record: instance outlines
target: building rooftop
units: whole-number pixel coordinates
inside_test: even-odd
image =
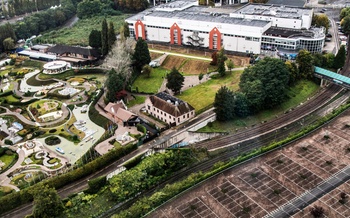
[[[287,38],[298,38],[302,37],[307,38],[315,38],[322,37],[324,34],[321,28],[312,28],[308,30],[289,29],[285,28],[274,27],[270,27],[263,35],[280,37]]]
[[[153,106],[175,117],[177,117],[187,113],[194,110],[194,108],[189,104],[165,92],[160,92],[155,95],[151,96],[150,97],[150,101],[152,102]]]
[[[164,18],[170,18],[187,20],[192,21],[201,21],[210,22],[223,23],[241,25],[250,26],[263,27],[267,25],[270,21],[253,20],[249,19],[237,18],[230,17],[229,14],[222,13],[210,12],[206,11],[204,7],[197,6],[193,6],[188,8],[181,11],[172,11],[170,12],[166,11],[148,10],[140,13],[129,18],[129,20],[144,20],[145,16]]]
[[[305,0],[269,0],[268,3],[268,4],[279,5],[287,5],[292,6],[303,7],[305,4]]]
[[[281,5],[256,4],[247,4],[233,13],[237,14],[258,15],[263,16],[267,16],[283,18],[290,18],[297,19],[303,17],[301,16],[307,14],[307,15],[311,14],[312,9],[308,9],[306,8],[289,6]]]

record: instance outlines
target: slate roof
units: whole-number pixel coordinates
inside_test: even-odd
[[[189,104],[165,92],[160,92],[155,95],[151,96],[150,97],[150,101],[152,102],[153,106],[175,117],[178,117],[183,115],[189,112],[194,110],[194,108]]]
[[[57,45],[48,49],[49,54],[50,53],[61,54],[59,55],[66,53],[73,53],[83,55],[96,57],[96,58],[100,56],[99,52],[97,50],[89,48],[77,47],[73,46],[61,45]]]

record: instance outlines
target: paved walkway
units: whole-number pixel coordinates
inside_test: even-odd
[[[178,56],[188,58],[202,60],[208,61],[212,61],[212,59],[210,58],[206,58],[197,56],[189,55],[179,54],[181,53],[166,52],[159,50],[149,49],[150,52],[159,53],[164,54],[165,53],[169,55]]]

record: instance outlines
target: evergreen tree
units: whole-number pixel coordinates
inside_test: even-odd
[[[239,92],[235,93],[233,94],[235,94],[234,99],[234,114],[239,117],[246,117],[250,114],[249,105],[249,104],[248,100],[243,93]]]
[[[89,35],[89,45],[94,48],[100,48],[102,44],[101,39],[101,31],[97,30],[92,30]]]
[[[102,55],[106,55],[108,52],[108,27],[106,19],[104,19],[102,23],[101,39],[101,43],[102,47],[101,49]]]
[[[44,185],[43,184],[36,186],[36,188],[35,189],[31,191],[34,199],[33,216],[35,218],[42,218],[57,217],[63,212],[64,208],[63,204],[57,192],[54,188],[50,188],[48,185]]]
[[[167,82],[166,87],[173,91],[175,93],[173,94],[178,94],[183,86],[184,84],[184,76],[180,73],[179,72],[174,66],[171,71],[167,76]]]
[[[151,59],[147,43],[146,42],[146,41],[141,38],[139,38],[137,42],[135,47],[135,51],[133,55],[133,59],[134,65],[137,71],[137,72],[141,72],[143,66],[150,63]]]
[[[108,31],[108,43],[109,51],[116,40],[116,36],[114,28],[114,25],[112,21],[110,21]]]
[[[346,58],[346,54],[345,47],[346,46],[342,45],[336,55],[334,59],[334,66],[332,66],[336,69],[342,68],[344,66]]]
[[[130,36],[129,24],[126,22],[124,22],[123,27],[123,34],[125,38],[131,37]]]
[[[214,105],[214,110],[216,114],[216,119],[219,121],[225,121],[232,120],[234,117],[234,93],[225,86],[222,86],[218,91],[215,96]]]

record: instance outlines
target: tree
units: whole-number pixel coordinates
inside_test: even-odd
[[[239,85],[241,90],[245,95],[249,102],[249,103],[253,110],[257,111],[261,109],[267,108],[271,108],[278,105],[287,98],[286,91],[288,87],[289,77],[289,73],[287,68],[283,61],[279,60],[280,59],[266,57],[253,66],[246,68],[241,76],[240,83]]]
[[[3,46],[6,51],[13,50],[15,47],[15,43],[13,39],[9,37],[7,38],[3,41]]]
[[[130,37],[130,35],[129,24],[127,22],[123,22],[125,23],[120,27],[120,34],[122,38],[122,40],[124,40],[129,37]]]
[[[131,58],[133,54],[134,50],[134,47],[135,43],[133,39],[129,38],[127,40],[123,41],[118,41],[116,45],[111,50],[108,54],[102,66],[109,69],[113,69],[112,68],[118,73],[122,75],[126,82],[128,82],[131,77],[132,71],[130,65],[131,67],[132,62]]]
[[[330,24],[328,16],[325,14],[314,14],[313,17],[312,21],[312,25],[314,25],[318,27],[324,27],[326,30],[327,33],[330,25]]]
[[[318,218],[323,217],[324,213],[324,209],[323,208],[319,206],[314,206],[316,207],[312,208],[310,214],[311,212],[311,216],[312,214],[314,218]]]
[[[234,69],[234,64],[232,60],[233,59],[229,59],[227,62],[227,64],[226,64],[228,69],[229,69],[230,72],[232,72],[233,67]]]
[[[342,9],[340,13],[340,17],[339,15],[340,20],[341,20],[347,16],[350,16],[350,7],[346,7]]]
[[[235,94],[234,92],[234,112],[236,116],[241,117],[247,117],[250,113],[249,104],[248,100],[244,94],[240,92],[236,92]]]
[[[296,63],[298,64],[298,68],[301,76],[303,78],[312,78],[313,76],[313,58],[310,52],[306,50],[300,50],[296,59]]]
[[[102,55],[106,55],[108,52],[108,27],[106,19],[105,18],[102,22],[101,40],[101,44],[103,46],[101,46],[102,48],[101,49]]]
[[[221,48],[217,54],[218,66],[218,72],[220,75],[222,77],[226,75],[226,71],[225,62],[227,59],[227,58],[224,53],[224,48]]]
[[[222,86],[218,91],[215,96],[214,105],[214,111],[216,114],[216,119],[219,121],[225,121],[232,120],[234,117],[234,93],[225,86]]]
[[[133,56],[133,59],[134,65],[137,71],[140,72],[143,66],[150,63],[151,59],[147,43],[146,42],[146,41],[141,38],[139,38],[136,44],[135,49]]]
[[[152,67],[147,64],[143,66],[142,71],[143,74],[147,75],[147,77],[150,77],[152,70],[153,70]]]
[[[183,86],[184,84],[184,76],[181,74],[179,72],[175,67],[173,67],[170,73],[166,76],[167,80],[167,82],[166,87],[173,91],[175,93],[173,94],[178,94]]]
[[[116,40],[115,30],[114,29],[114,25],[112,21],[110,21],[108,31],[108,46],[110,50],[112,47],[112,46]]]
[[[334,60],[335,56],[333,53],[328,53],[323,56],[325,56],[326,64],[326,68],[333,68],[334,64]]]
[[[64,208],[63,204],[57,192],[54,188],[51,188],[47,185],[46,185],[41,184],[36,186],[36,188],[31,191],[32,196],[33,194],[34,201],[33,214],[32,214],[34,218],[42,218],[57,217],[63,212]]]
[[[102,4],[100,0],[82,0],[77,6],[77,15],[80,19],[82,18],[86,18],[94,16],[95,14],[99,14],[101,12]]]
[[[346,35],[349,35],[350,33],[350,16],[346,16],[341,22],[341,27],[343,31]]]
[[[285,63],[289,73],[289,83],[290,85],[295,84],[296,81],[300,79],[300,76],[298,68],[295,62],[287,61]]]
[[[124,80],[125,80],[122,75],[118,73],[113,69],[109,71],[108,76],[106,83],[106,86],[108,90],[106,97],[109,102],[114,102],[117,100],[118,100],[116,95],[119,91],[123,90],[124,86]]]
[[[211,56],[212,60],[210,63],[210,65],[216,66],[218,63],[217,51],[216,51],[214,52],[213,52]]]
[[[199,82],[201,82],[202,78],[203,80],[204,75],[205,74],[201,73],[198,75]]]
[[[336,55],[334,59],[334,63],[333,67],[336,69],[342,68],[344,66],[346,58],[346,54],[345,47],[346,46],[342,45]]]
[[[102,46],[101,37],[101,31],[97,30],[95,30],[95,29],[91,31],[89,35],[89,45],[94,48],[100,48]]]

